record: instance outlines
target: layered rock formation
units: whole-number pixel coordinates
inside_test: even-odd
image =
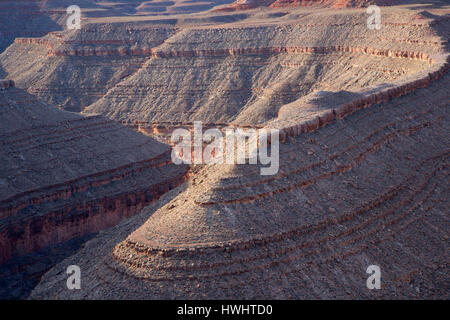
[[[13,42],[15,37],[22,36],[31,36],[38,37],[43,36],[48,32],[59,29],[59,25],[47,15],[43,15],[40,11],[43,1],[21,1],[14,0],[10,1],[0,1],[0,53]]]
[[[0,53],[12,43],[16,37],[41,37],[50,32],[58,30],[64,30],[68,16],[66,10],[68,7],[75,4],[83,8],[83,14],[88,15],[94,12],[96,7],[100,7],[95,0],[79,0],[75,1],[69,0],[2,0],[0,3]],[[111,5],[114,0],[108,3]]]
[[[179,14],[196,13],[208,10],[216,6],[221,5],[228,4],[232,2],[232,0],[217,0],[201,1],[179,0],[165,1],[167,0],[154,0],[152,1],[142,1],[136,8],[136,14],[143,15],[170,15]]]
[[[143,122],[189,122],[200,120],[210,123],[233,121],[242,125],[262,123],[275,118],[279,108],[317,90],[356,90],[372,85],[394,81],[424,70],[433,62],[433,56],[440,53],[442,46],[433,26],[445,17],[432,15],[418,20],[416,12],[397,10],[384,14],[383,23],[390,28],[379,30],[369,30],[366,25],[366,15],[364,10],[349,12],[317,12],[313,10],[299,20],[300,11],[293,10],[288,14],[267,16],[258,13],[249,16],[229,15],[224,24],[210,23],[225,16],[218,14],[207,14],[201,26],[191,21],[176,25],[171,19],[123,23],[87,23],[82,30],[52,33],[43,38],[17,38],[14,44],[0,56],[0,63],[6,75],[15,79],[17,85],[44,100],[68,110],[103,114],[116,120],[132,123]],[[195,82],[195,90],[184,89]],[[17,55],[22,63],[17,64]]]
[[[252,9],[263,6],[268,6],[274,2],[274,0],[237,0],[230,5],[215,9],[214,11],[219,12],[223,12],[238,11]]]
[[[260,26],[236,23],[226,27],[205,27],[181,29],[162,44],[151,51],[150,57],[137,72],[119,83],[95,103],[85,109],[85,113],[96,112],[124,122],[189,122],[200,120],[208,123],[231,122],[245,125],[261,123],[276,118],[279,108],[317,90],[343,90],[354,91],[368,86],[395,81],[429,68],[434,56],[442,53],[442,46],[438,37],[434,38],[432,27],[433,20],[424,21],[417,38],[410,36],[407,30],[415,28],[412,21],[413,13],[405,11],[404,23],[399,22],[396,14],[386,16],[385,23],[392,23],[392,29],[373,33],[367,28],[365,14],[330,13],[324,14],[311,11],[310,15],[295,23],[287,16],[275,19],[273,24]]]
[[[0,3],[0,53],[13,42],[16,37],[40,37],[50,32],[55,31],[65,30],[68,16],[66,10],[70,5],[78,5],[81,9],[83,19],[119,16],[164,15],[195,13],[206,11],[219,5],[229,4],[233,0],[213,0],[203,1],[199,3],[195,1],[185,0],[163,1],[129,1],[114,0],[108,1],[86,0],[53,0],[49,1],[45,0],[2,0]]]
[[[76,253],[79,244],[68,246],[73,255],[55,266],[42,280],[30,298],[141,298],[259,298],[429,298],[448,299],[448,232],[449,98],[449,9],[437,0],[430,6],[383,7],[381,30],[368,29],[366,9],[331,10],[323,7],[363,6],[383,1],[243,1],[201,14],[183,14],[206,10],[227,1],[206,1],[197,7],[189,1],[115,1],[98,3],[86,0],[83,6],[83,29],[51,32],[42,37],[14,36],[14,43],[0,55],[0,78],[0,91],[0,263],[10,261],[0,269],[0,285],[17,288],[5,279],[16,272],[33,275],[33,284],[48,267],[63,258],[60,251],[46,263],[27,262],[68,240],[83,242],[92,232],[118,225],[99,234]],[[277,128],[280,133],[280,169],[274,176],[260,176],[262,165],[177,166],[171,163],[171,147],[141,134],[151,135],[166,143],[175,128],[192,129],[194,121],[203,121],[203,128]],[[66,288],[66,267],[74,264],[82,267],[82,289],[71,291]],[[64,25],[65,15],[48,8],[64,8],[65,0],[56,5],[43,0],[37,8],[58,25]],[[367,290],[367,266],[375,264],[382,269],[382,290]],[[45,103],[55,104],[61,109],[83,111],[84,115],[64,111]]]
[[[288,8],[310,6],[315,6],[339,8],[348,7],[352,8],[357,7],[367,7],[370,5],[380,5],[385,6],[389,5],[400,4],[401,1],[389,0],[238,0],[230,5],[215,9],[216,12],[225,12],[247,10],[261,7],[278,8]]]
[[[142,214],[125,222],[87,243],[85,248],[50,271],[33,292],[32,298],[147,298],[156,299],[191,298],[195,299],[246,298],[435,298],[448,299],[446,254],[448,247],[447,189],[450,145],[447,138],[449,127],[448,115],[450,78],[447,74],[411,94],[361,110],[311,133],[290,137],[280,146],[280,172],[272,177],[259,176],[259,166],[246,165],[212,166],[204,168],[182,189],[168,193],[157,203],[145,209]],[[84,275],[82,289],[70,291],[65,286],[64,268],[71,264],[79,264]],[[373,264],[379,265],[382,271],[382,289],[373,291],[366,289],[367,267]],[[100,250],[105,257],[92,263]]]
[[[361,68],[361,62],[377,58],[378,66],[385,64],[412,68],[410,62],[419,62],[414,71],[383,81],[355,85],[351,90],[344,90],[346,82],[340,83],[334,71],[335,86],[312,91],[272,109],[276,113],[259,121],[252,117],[246,122],[280,130],[280,168],[275,176],[260,176],[261,165],[212,165],[198,168],[191,180],[167,194],[135,216],[88,242],[84,248],[48,272],[32,293],[31,298],[94,299],[120,298],[177,299],[226,299],[409,298],[448,299],[448,176],[450,153],[448,108],[450,104],[449,88],[448,20],[441,17],[419,26],[392,20],[392,26],[402,26],[418,32],[434,29],[438,38],[400,36],[386,51],[381,40],[378,47],[360,46],[327,43],[328,36],[317,45],[291,46],[259,46],[260,53],[250,45],[231,50],[222,47],[210,52],[197,43],[194,51],[183,41],[184,50],[168,50],[174,46],[167,40],[150,60],[201,58],[203,63],[224,56],[224,60],[249,55],[253,64],[258,56],[278,51],[291,54],[288,64],[299,68],[301,61],[292,60],[292,53],[309,54],[308,62],[321,59],[321,68],[326,68],[326,62],[335,61],[349,69],[345,57]],[[70,264],[79,265],[84,275],[82,290],[67,291],[63,270]],[[381,290],[367,290],[367,266],[378,264],[382,273]],[[188,127],[189,121],[148,123],[149,131],[164,134],[171,125]],[[355,83],[363,81],[365,73],[360,72],[354,77]],[[324,74],[316,71],[316,80],[323,81]],[[369,68],[364,68],[370,79],[374,77]],[[92,262],[100,250],[103,257]],[[253,109],[250,113],[257,114],[262,109]],[[347,57],[349,53],[363,55]]]
[[[73,1],[67,0],[46,1],[40,0],[20,1],[1,1],[0,6],[0,53],[6,50],[0,59],[0,78],[11,78],[16,80],[18,87],[25,89],[30,93],[49,103],[60,106],[69,111],[80,111],[86,106],[91,104],[107,92],[109,88],[125,77],[135,72],[143,64],[143,57],[123,58],[128,50],[145,51],[159,44],[171,34],[173,30],[160,31],[152,25],[148,28],[126,24],[118,28],[109,25],[89,27],[79,33],[67,29],[66,23],[69,16],[66,11],[70,5],[74,5]],[[81,7],[83,29],[91,19],[111,16],[128,17],[149,14],[146,10],[141,11],[143,7],[152,7],[164,2],[136,1],[116,1],[100,2],[92,0],[85,0],[74,3]],[[217,5],[232,2],[225,0],[213,0],[200,5],[187,1],[166,2],[168,12],[155,12],[150,14],[192,13],[207,10]],[[65,59],[60,56],[104,56],[103,59]],[[111,53],[115,55],[114,59],[104,58]],[[59,47],[58,51],[53,54],[51,52],[53,47]],[[46,56],[53,57],[47,61]]]
[[[389,6],[405,4],[410,4],[411,0],[238,0],[229,5],[215,9],[215,11],[220,12],[240,11],[245,10],[263,7],[274,8],[284,8],[307,7],[311,6],[320,7],[343,8],[366,8],[371,5],[385,6]],[[432,1],[434,3],[443,4],[444,2],[440,0]]]
[[[20,89],[10,87],[0,92],[1,120],[0,131],[0,156],[2,165],[0,171],[0,264],[13,257],[37,250],[46,246],[61,242],[115,225],[121,220],[134,214],[166,192],[184,181],[187,167],[171,165],[170,148],[162,144],[100,116],[87,117],[62,111],[47,105]]]
[[[321,5],[330,6],[334,8],[349,7],[367,7],[371,5],[376,5],[385,6],[397,4],[401,4],[401,0],[339,0],[274,0],[270,5],[271,8],[291,7],[302,6],[308,6]]]
[[[71,111],[81,111],[86,106],[96,101],[108,91],[108,89],[140,68],[145,60],[145,56],[124,56],[121,52],[122,46],[130,46],[139,41],[144,47],[143,52],[161,43],[174,32],[173,28],[155,27],[135,27],[128,25],[117,27],[106,25],[89,26],[81,32],[72,31],[63,33],[59,32],[50,33],[45,38],[16,38],[14,43],[2,54],[0,59],[3,70],[11,77],[15,79],[17,86],[21,88],[26,88],[28,92],[47,102]]]
[[[409,93],[413,92],[419,88],[427,87],[431,82],[441,78],[447,72],[450,67],[450,55],[441,57],[439,62],[425,72],[410,78],[390,84],[385,84],[364,89],[357,92],[348,92],[342,91],[337,93],[322,91],[309,95],[293,103],[285,105],[281,108],[277,119],[267,124],[267,128],[274,128],[280,131],[281,138],[284,140],[287,136],[295,136],[302,133],[314,131],[320,127],[332,122],[336,119],[341,119],[350,114],[358,110],[402,96]],[[328,107],[332,104],[333,108]]]

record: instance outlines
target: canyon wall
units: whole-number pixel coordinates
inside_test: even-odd
[[[450,56],[442,56],[434,67],[426,73],[419,76],[404,80],[397,84],[385,85],[369,88],[353,93],[354,98],[349,98],[347,102],[340,104],[334,103],[333,108],[323,111],[315,110],[309,114],[303,110],[299,110],[283,113],[283,108],[280,109],[279,118],[281,118],[270,123],[268,127],[280,130],[281,139],[284,140],[286,136],[294,136],[308,132],[312,132],[322,126],[330,123],[337,119],[341,119],[350,114],[358,110],[377,104],[383,103],[410,93],[418,89],[429,86],[431,82],[441,78],[447,72],[450,67]],[[304,119],[309,118],[307,121],[298,121],[296,117]],[[330,99],[334,95],[330,92]],[[326,101],[331,104],[333,102]]]
[[[145,22],[86,23],[81,31],[63,31],[53,32],[42,38],[18,38],[0,57],[0,62],[6,76],[13,78],[18,86],[46,101],[67,110],[101,114],[122,122],[191,122],[198,119],[208,123],[234,122],[241,125],[260,124],[276,118],[279,108],[317,90],[357,90],[362,87],[391,82],[427,68],[444,45],[433,30],[445,17],[423,14],[424,19],[417,19],[417,14],[406,11],[400,14],[388,13],[383,18],[384,29],[372,31],[367,28],[365,11],[360,10],[353,13],[336,11],[325,13],[314,12],[299,19],[297,10],[293,9],[283,15],[266,16],[263,12],[250,15],[210,13],[196,22],[172,23],[170,19]],[[50,70],[46,74],[39,70]]]
[[[139,70],[116,85],[97,101],[85,109],[84,113],[100,113],[119,121],[134,123],[142,122],[167,123],[181,121],[187,123],[198,120],[208,123],[232,123],[242,125],[258,125],[277,118],[280,108],[316,91],[357,91],[362,88],[396,81],[426,70],[434,63],[434,57],[442,51],[442,42],[432,30],[434,25],[441,18],[414,20],[414,14],[408,13],[401,17],[387,14],[383,22],[387,28],[374,32],[367,28],[365,12],[356,10],[356,14],[331,11],[324,15],[314,12],[301,19],[294,19],[294,12],[274,19],[272,24],[258,25],[258,13],[254,19],[244,19],[242,23],[233,23],[223,26],[206,26],[182,28],[158,46],[144,53],[129,46],[122,46],[121,52],[109,52],[114,55],[145,54],[149,57]],[[86,54],[86,52],[65,51],[59,54]],[[417,29],[419,34],[412,36],[407,30]]]
[[[423,60],[431,63],[433,62],[427,53],[400,51],[395,51],[387,49],[379,49],[371,47],[358,47],[336,46],[334,47],[284,47],[252,48],[238,48],[185,51],[172,51],[168,52],[153,50],[150,48],[132,48],[122,47],[110,50],[99,48],[74,49],[65,51],[49,51],[47,56],[109,56],[113,55],[126,56],[139,56],[162,57],[200,57],[204,56],[208,57],[223,56],[250,55],[268,55],[284,53],[291,54],[312,53],[323,54],[335,52],[350,53],[360,53],[377,56],[392,57]]]
[[[60,107],[65,110],[79,112],[86,106],[96,101],[114,85],[135,72],[141,67],[145,60],[146,56],[135,56],[125,57],[118,55],[112,58],[103,54],[110,52],[120,52],[120,47],[125,46],[133,47],[135,43],[140,43],[145,48],[151,48],[159,45],[174,32],[174,28],[153,26],[137,26],[130,24],[124,24],[119,27],[108,25],[84,25],[82,33],[71,30],[52,32],[41,38],[16,38],[14,42],[0,57],[1,70],[7,77],[15,80],[17,86],[24,89],[46,102]],[[73,52],[82,52],[85,48],[88,55],[91,49],[100,56],[86,58],[82,57],[69,59],[63,56],[59,57],[48,55],[49,51],[55,50]],[[43,73],[39,70],[49,70]]]
[[[172,165],[169,147],[101,116],[84,117],[46,105],[20,89],[10,87],[0,92],[1,125],[0,130],[0,157],[2,164],[0,171],[0,262],[62,242],[110,227],[138,212],[166,192],[184,182],[187,177],[187,167]],[[9,85],[13,81],[1,80]]]
[[[16,86],[15,85],[14,81],[12,80],[0,79],[0,89],[6,89],[12,87]]]
[[[403,1],[395,0],[238,0],[227,6],[215,9],[216,12],[229,12],[247,10],[260,7],[277,8],[286,8],[301,7],[314,6],[338,8],[356,8],[367,7],[371,5],[389,6],[392,5],[399,4]]]
[[[261,165],[212,165],[201,168],[183,189],[174,190],[136,216],[96,237],[81,250],[48,272],[31,295],[32,299],[53,298],[73,299],[100,298],[189,298],[240,299],[285,298],[333,299],[448,298],[444,267],[447,248],[446,212],[449,200],[445,193],[447,183],[450,146],[446,137],[449,127],[446,111],[449,103],[448,88],[450,78],[447,72],[413,92],[355,112],[316,131],[289,137],[280,147],[280,169],[277,175],[266,177],[259,175]],[[64,267],[77,262],[86,274],[84,290],[66,291]],[[383,287],[375,292],[366,289],[367,266],[376,263],[383,271]],[[104,290],[91,290],[100,285]]]

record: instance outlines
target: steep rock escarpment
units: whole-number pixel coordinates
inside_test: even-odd
[[[330,6],[334,8],[346,7],[350,8],[355,7],[367,7],[371,5],[389,6],[390,5],[400,4],[401,0],[275,0],[270,5],[271,8],[293,7],[300,6],[310,6],[317,5]]]
[[[171,1],[142,1],[136,8],[136,14],[141,15],[152,15],[183,14],[196,13],[208,10],[217,6],[231,3],[234,0],[214,0],[200,1],[178,0],[173,0]]]
[[[279,171],[273,176],[261,176],[262,165],[215,165],[199,167],[189,181],[167,193],[136,215],[87,242],[85,247],[50,270],[33,291],[31,298],[85,299],[90,298],[208,299],[391,298],[427,298],[448,299],[448,217],[449,121],[448,116],[449,98],[448,21],[442,10],[427,12],[411,9],[385,9],[382,30],[368,30],[364,10],[322,11],[289,9],[288,15],[274,15],[261,26],[256,19],[224,26],[198,26],[180,29],[151,51],[151,55],[137,72],[118,84],[87,110],[101,112],[141,130],[164,135],[174,126],[189,128],[194,120],[204,120],[209,124],[262,126],[280,129]],[[67,290],[65,269],[72,264],[80,266],[83,276],[81,290]],[[370,265],[380,266],[382,274],[381,290],[367,290],[367,270]]]
[[[0,53],[12,43],[15,37],[25,36],[32,37],[40,37],[49,32],[60,29],[60,26],[55,21],[51,19],[50,15],[44,14],[41,10],[44,1],[18,1],[13,0],[9,1],[0,1]]]

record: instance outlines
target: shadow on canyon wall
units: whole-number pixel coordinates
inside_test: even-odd
[[[28,297],[32,290],[38,283],[42,275],[48,271],[53,266],[59,263],[66,258],[73,254],[81,248],[85,242],[93,238],[98,233],[92,233],[75,239],[42,249],[36,252],[12,259],[0,266],[0,300],[9,300],[24,299]]]
[[[40,37],[44,36],[48,33],[53,31],[62,30],[61,26],[47,14],[45,12],[41,12],[39,8],[33,3],[26,7],[23,6],[23,2],[19,1],[16,3],[12,3],[11,7],[4,7],[8,5],[0,3],[0,53],[2,53],[7,47],[13,43],[15,38],[20,37]]]

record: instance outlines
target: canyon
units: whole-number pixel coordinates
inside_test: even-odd
[[[14,16],[0,22],[0,83],[0,260],[0,281],[9,290],[0,291],[2,298],[73,299],[448,299],[448,244],[449,84],[450,53],[448,47],[450,8],[444,1],[365,1],[251,1],[140,1],[80,2],[83,14],[81,30],[67,30],[65,23],[67,1],[1,2]],[[175,165],[171,156],[171,133],[179,127],[192,131],[194,121],[202,121],[204,128],[278,129],[280,140],[279,171],[275,175],[261,176],[261,165],[239,164]],[[383,273],[383,289],[371,291],[365,287],[365,269],[372,264],[380,265]],[[78,264],[83,272],[82,290],[66,290],[66,266]],[[381,5],[382,29],[368,29],[366,6]],[[20,18],[32,15],[35,28],[17,28]],[[31,274],[26,285],[19,284]]]
[[[86,117],[60,110],[53,106],[49,106],[22,90],[14,87],[12,81],[1,80],[2,87],[6,87],[0,94],[1,119],[0,132],[0,156],[2,164],[0,171],[0,264],[51,246],[84,236],[115,225],[122,220],[135,214],[169,190],[183,183],[187,179],[188,168],[171,164],[169,147],[101,116]]]
[[[448,74],[411,94],[358,111],[314,131],[288,136],[286,142],[280,145],[280,173],[270,178],[259,176],[258,166],[245,165],[209,166],[201,170],[181,189],[174,189],[137,215],[88,242],[85,248],[51,270],[32,293],[31,298],[94,299],[144,298],[149,299],[233,299],[242,297],[284,299],[354,298],[373,299],[406,297],[415,298],[447,298],[445,258],[448,240],[446,209],[449,205],[446,195],[448,176],[448,139],[443,139],[448,129],[445,113],[448,105]],[[63,270],[65,266],[77,263],[85,272],[85,288],[75,292],[65,289]],[[390,289],[371,292],[365,288],[365,268],[373,262],[383,267],[383,285]],[[100,249],[105,256],[95,262],[83,263],[83,259],[92,260]],[[426,100],[421,106],[417,104],[417,94]],[[384,163],[376,167],[372,163]]]

